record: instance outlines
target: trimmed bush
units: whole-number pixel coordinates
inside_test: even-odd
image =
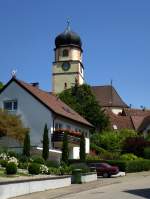
[[[13,162],[11,162],[7,164],[6,169],[6,174],[10,175],[11,174],[16,174],[17,172],[17,167],[15,163]]]
[[[40,156],[33,156],[32,158],[34,163],[43,164],[45,164],[45,160]]]
[[[129,161],[127,164],[127,166],[126,171],[129,172],[135,172],[146,171],[150,170],[150,160],[136,160],[132,161]]]
[[[150,147],[146,147],[145,149],[144,147],[144,158],[146,159],[150,159]]]
[[[28,167],[28,170],[29,174],[38,175],[40,172],[40,164],[35,163],[31,163]]]

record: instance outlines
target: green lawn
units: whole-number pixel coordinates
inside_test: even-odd
[[[6,176],[5,171],[5,170],[0,168],[0,177],[5,177]]]

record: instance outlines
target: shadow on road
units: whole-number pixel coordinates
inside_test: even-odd
[[[124,191],[124,192],[139,196],[143,197],[147,199],[150,199],[150,189],[146,188],[148,189],[142,189],[128,190]]]

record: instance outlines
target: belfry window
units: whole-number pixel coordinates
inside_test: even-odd
[[[69,55],[69,51],[66,49],[64,49],[62,53],[63,58],[64,57],[68,57]]]

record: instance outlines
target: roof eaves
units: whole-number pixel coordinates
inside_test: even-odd
[[[55,114],[59,115],[68,119],[68,117],[63,114],[58,113],[58,112],[51,108],[47,105],[33,93],[23,85],[23,83],[17,79],[13,77],[0,91],[0,93],[4,91],[9,84],[13,81],[15,82],[30,94],[42,104],[48,109],[54,113]],[[87,123],[84,123],[79,121],[72,118],[69,118],[70,120],[75,121],[83,125],[88,126],[92,128],[94,126],[91,124],[87,121]]]

